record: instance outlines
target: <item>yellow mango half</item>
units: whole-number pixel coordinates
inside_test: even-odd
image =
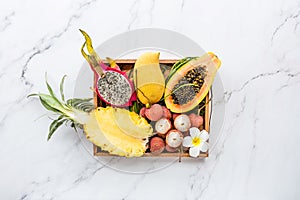
[[[135,87],[136,87],[136,91],[139,101],[146,105],[149,104],[153,104],[158,102],[162,97],[164,93],[165,85],[165,80],[159,64],[159,57],[160,53],[158,52],[149,52],[142,54],[136,61],[133,74]]]

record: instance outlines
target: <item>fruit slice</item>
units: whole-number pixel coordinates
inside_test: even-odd
[[[111,119],[118,127],[120,129],[126,134],[132,137],[138,138],[140,139],[147,138],[153,135],[153,130],[151,125],[145,119],[134,112],[130,112],[124,109],[114,109],[114,112],[112,112],[112,117]]]
[[[107,151],[111,154],[122,156],[124,156],[126,155],[125,151],[122,150],[118,148],[118,147],[111,144],[104,135],[102,131],[99,128],[98,121],[97,123],[96,117],[95,110],[90,113],[90,119],[89,117],[87,123],[83,126],[84,132],[88,140],[92,142],[94,144],[102,148],[100,150]]]
[[[147,139],[139,139],[129,136],[128,133],[123,130],[116,124],[114,120],[112,120],[115,116],[115,110],[121,108],[117,108],[107,107],[105,108],[98,108],[95,113],[99,128],[106,139],[112,146],[116,147],[122,151],[124,152],[126,157],[135,157],[142,156],[146,150],[146,143],[148,142]]]
[[[221,65],[221,61],[212,53],[207,53],[202,56],[193,58],[185,59],[184,58],[184,62],[179,61],[179,63],[185,63],[182,65],[178,65],[178,63],[174,65],[167,80],[168,80],[165,90],[165,99],[166,107],[170,109],[172,112],[179,113],[183,113],[191,110],[197,106],[205,97],[210,89],[217,71]]]
[[[165,80],[159,65],[159,57],[160,53],[158,52],[148,52],[146,53],[141,55],[136,61],[133,72],[134,82],[138,99],[145,105],[150,104],[150,105],[156,103],[160,100],[164,93],[165,84]]]

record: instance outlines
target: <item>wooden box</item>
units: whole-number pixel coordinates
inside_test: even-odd
[[[203,109],[204,113],[202,114],[204,121],[203,126],[202,128],[209,132],[210,126],[210,109],[211,105],[210,98],[210,94],[209,92],[205,99],[205,106]],[[189,157],[189,155],[188,151],[180,152],[180,151],[172,153],[166,151],[166,150],[157,156],[155,156],[152,154],[147,150],[145,154],[142,156],[147,157]],[[121,60],[116,60],[116,62],[121,69],[122,71],[126,71],[132,69],[136,60],[132,59],[119,59]],[[94,155],[95,156],[114,156],[105,151],[102,151],[100,147],[94,145],[93,149]],[[160,65],[163,66],[171,67],[178,60],[160,60]],[[95,92],[94,94],[94,104],[98,107],[102,105],[103,104]],[[208,157],[208,151],[205,153],[201,152],[199,156],[200,157]]]

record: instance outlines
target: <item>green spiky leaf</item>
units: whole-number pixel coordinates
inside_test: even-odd
[[[60,116],[50,124],[49,128],[48,141],[52,137],[53,133],[63,124],[67,124],[71,122],[74,128],[82,128],[81,124],[85,124],[88,117],[88,112],[94,109],[94,105],[90,102],[93,98],[87,99],[71,99],[66,102],[64,100],[63,86],[64,82],[66,76],[64,76],[61,81],[60,86],[60,90],[62,101],[59,100],[55,95],[50,85],[46,78],[46,83],[49,93],[50,94],[45,94],[41,93],[37,94],[31,94],[27,96],[30,97],[36,96],[39,97],[41,103],[46,109],[52,111]]]
[[[62,101],[65,101],[64,93],[63,88],[64,83],[66,76],[67,75],[64,75],[61,81],[60,86],[60,92]]]
[[[45,80],[47,81],[45,81],[50,95],[52,96],[53,100],[57,102],[57,104],[59,104],[63,107],[64,107],[62,103],[58,100],[54,93],[52,88],[48,82],[47,79],[47,74],[45,74]]]
[[[89,101],[93,100],[93,98],[89,98],[83,99],[74,98],[72,99],[67,100],[67,105],[68,105],[75,108],[83,111],[88,112],[94,109],[94,104]]]
[[[47,140],[49,140],[57,129],[58,128],[66,121],[69,119],[66,119],[61,116],[59,118],[55,120],[50,124],[48,137]]]
[[[39,97],[42,104],[46,109],[57,113],[60,114],[64,112],[66,112],[70,111],[67,107],[62,105],[62,103],[58,102],[59,101],[52,96],[53,95],[43,94],[32,94],[27,97],[37,96]]]

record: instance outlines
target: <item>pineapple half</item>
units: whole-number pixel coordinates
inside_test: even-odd
[[[78,128],[83,128],[87,139],[99,147],[103,150],[115,155],[130,157],[138,157],[144,154],[146,150],[149,137],[153,135],[153,130],[151,125],[143,118],[134,112],[131,112],[123,108],[115,108],[111,107],[101,108],[103,107],[94,108],[94,105],[89,102],[93,99],[70,99],[65,101],[62,88],[65,76],[61,82],[60,86],[61,96],[61,101],[55,96],[51,87],[46,80],[46,83],[50,94],[43,94],[41,93],[28,95],[31,96],[38,96],[43,106],[48,110],[52,111],[57,114],[60,114],[58,118],[52,122],[49,128],[48,140],[49,140],[58,127],[65,123],[71,122],[71,127]]]
[[[98,125],[96,134],[90,136],[89,128],[90,130],[90,124],[88,123],[84,125],[86,131],[85,132],[88,139],[95,144],[105,150],[113,154],[129,157],[135,157],[142,156],[145,152],[147,148],[146,145],[148,141],[148,137],[153,134],[153,130],[146,120],[140,120],[141,117],[135,113],[121,108],[115,108],[111,107],[101,108],[101,107],[94,110],[93,112]],[[105,144],[102,142],[106,140],[99,140],[101,139],[106,138],[107,143]],[[116,150],[119,153],[115,153]],[[124,124],[126,122],[130,123]]]

